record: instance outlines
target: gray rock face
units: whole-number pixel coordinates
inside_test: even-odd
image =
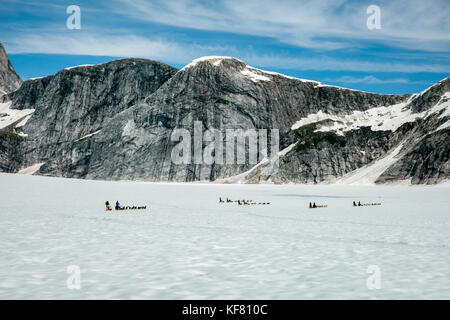
[[[412,183],[436,183],[449,178],[448,161],[448,130],[435,130],[449,119],[442,112],[434,113],[435,106],[442,102],[448,90],[449,77],[420,95],[382,95],[350,90],[292,78],[255,69],[236,59],[228,58],[199,59],[180,70],[155,62],[139,59],[118,60],[104,65],[63,70],[54,76],[25,82],[20,90],[8,95],[14,109],[37,109],[20,132],[27,135],[18,145],[13,160],[4,160],[0,170],[11,171],[45,161],[38,174],[44,175],[109,180],[183,181],[216,180],[227,182],[231,177],[242,174],[242,182],[307,183],[331,182],[354,170],[370,164],[389,154],[393,148],[403,144],[400,160],[379,176],[377,184],[412,178]],[[223,133],[223,140],[227,129],[258,129],[279,130],[281,155],[277,172],[272,174],[261,174],[267,165],[263,162],[257,166],[247,161],[242,164],[199,163],[175,164],[172,157],[173,149],[180,141],[170,139],[175,129],[186,129],[193,138],[195,121],[200,123],[201,130],[216,129]],[[318,113],[336,117],[325,121],[331,127],[339,117],[378,108],[400,104],[418,115],[418,119],[406,121],[399,128],[382,130],[361,126],[339,133],[332,130],[320,131],[321,119],[293,130],[292,126],[299,120]],[[440,161],[428,162],[427,155]],[[202,150],[208,146],[203,140]],[[227,154],[224,143],[224,159]],[[387,114],[386,121],[393,117]],[[256,161],[263,160],[260,154]]]
[[[114,117],[99,134],[64,151],[64,156],[53,159],[41,168],[41,174],[55,174],[73,177],[85,177],[93,179],[138,179],[154,181],[183,181],[214,180],[239,174],[252,168],[252,164],[236,165],[208,165],[202,164],[176,165],[171,160],[171,151],[177,143],[171,141],[170,136],[175,128],[186,128],[193,135],[193,121],[201,121],[203,132],[214,127],[224,132],[228,129],[278,129],[282,134],[289,131],[294,121],[311,113],[321,111],[336,114],[368,109],[372,107],[392,104],[406,100],[409,96],[378,95],[332,87],[320,86],[314,82],[306,82],[277,75],[268,75],[248,67],[245,63],[234,59],[214,59],[200,62],[177,73],[142,104],[135,106]],[[247,71],[269,78],[267,81],[255,81],[245,73]],[[76,154],[75,158],[69,156]]]
[[[450,77],[429,88],[433,91],[433,95],[441,95],[441,97],[434,105],[437,111],[425,118],[416,121],[412,130],[408,131],[408,134],[404,144],[403,156],[394,164],[381,174],[376,183],[387,183],[394,182],[398,180],[410,180],[412,184],[435,184],[449,179],[450,173],[450,126],[445,126],[450,120],[448,109],[438,107],[445,105],[450,105],[450,94]],[[430,96],[425,93],[417,98],[425,101],[422,96]],[[442,97],[447,92],[447,96]],[[415,102],[414,106],[419,105]]]
[[[444,79],[432,86],[424,92],[416,95],[414,99],[411,103],[411,110],[414,112],[421,112],[427,110],[438,103],[442,96],[445,92],[450,92],[450,77],[446,77],[448,78]]]
[[[20,78],[15,71],[10,61],[2,44],[0,42],[0,96],[14,91],[18,89],[22,82]]]
[[[23,138],[16,134],[10,131],[0,131],[0,172],[15,172],[19,170],[21,165],[22,159],[20,145]]]
[[[378,178],[377,183],[394,182],[398,180],[406,180],[410,179],[412,184],[436,184],[449,178],[450,168],[450,145],[449,141],[450,133],[448,128],[428,135],[427,135],[411,148],[401,159],[388,169]]]
[[[34,114],[20,131],[28,136],[22,144],[23,156],[23,166],[46,161],[56,156],[67,146],[84,137],[101,129],[104,123],[117,114],[144,99],[155,91],[166,81],[174,75],[177,69],[158,62],[141,59],[126,59],[95,66],[82,66],[60,71],[56,75],[34,80],[26,81],[20,89],[8,95],[8,99],[12,101],[11,109],[35,109]]]
[[[409,102],[405,103],[404,110],[412,110],[418,107],[422,114],[416,113],[418,118],[414,121],[405,123],[393,131],[374,131],[368,127],[364,127],[346,132],[344,136],[339,136],[331,132],[317,132],[315,127],[311,131],[310,126],[318,126],[320,122],[304,126],[285,135],[283,145],[285,147],[292,143],[298,142],[297,146],[280,159],[280,167],[278,173],[270,178],[272,182],[281,183],[291,182],[304,183],[333,182],[348,173],[381,159],[396,147],[401,146],[397,161],[384,171],[380,171],[375,183],[393,183],[397,181],[408,180],[413,184],[434,184],[450,179],[450,144],[449,127],[444,125],[450,121],[448,113],[449,103],[449,88],[450,78],[446,78],[422,94],[412,96]],[[246,177],[247,182],[259,183],[268,180],[259,174],[259,170],[255,170]],[[305,147],[301,146],[305,142],[315,141]],[[432,102],[423,97],[429,97]]]
[[[289,183],[287,182],[306,183],[333,182],[333,180],[361,167],[383,156],[387,152],[401,141],[407,131],[411,128],[411,124],[406,124],[394,133],[390,131],[373,131],[368,127],[363,127],[358,130],[347,131],[344,136],[339,136],[332,133],[318,133],[302,128],[293,134],[296,135],[295,141],[301,142],[309,140],[311,135],[319,138],[314,146],[301,147],[304,145],[299,144],[290,152],[284,157],[280,159],[279,170],[277,174],[271,177],[272,181],[278,183]],[[253,175],[254,182],[261,182],[259,176]]]

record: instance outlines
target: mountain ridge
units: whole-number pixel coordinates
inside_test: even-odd
[[[418,94],[384,95],[331,86],[315,81],[295,78],[254,68],[239,59],[213,56],[196,59],[180,70],[155,61],[143,59],[120,59],[102,65],[73,67],[44,78],[25,81],[19,89],[2,97],[3,106],[9,103],[7,110],[32,112],[26,122],[11,129],[19,136],[14,143],[7,139],[0,140],[0,146],[8,156],[0,159],[0,171],[15,172],[38,163],[44,163],[36,173],[42,175],[108,180],[177,181],[213,181],[232,182],[234,176],[240,176],[239,183],[331,183],[388,155],[401,145],[394,162],[376,177],[375,183],[390,183],[408,179],[413,184],[436,184],[449,178],[448,103],[447,94],[450,90],[450,76]],[[183,128],[192,134],[194,121],[200,121],[203,132],[209,129],[275,129],[280,131],[280,151],[287,150],[279,159],[279,168],[276,174],[262,174],[267,167],[262,158],[258,157],[259,166],[251,164],[173,164],[170,153],[176,144],[170,137],[174,129]]]
[[[7,94],[18,89],[22,82],[20,78],[15,71],[8,57],[4,47],[0,42],[0,97],[5,94]]]

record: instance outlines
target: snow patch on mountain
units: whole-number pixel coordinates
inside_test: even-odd
[[[75,140],[75,142],[81,141],[85,139],[89,138],[99,133],[100,132],[102,131],[100,130],[98,130],[90,134],[84,136],[79,139]]]
[[[280,73],[269,71],[264,70],[253,67],[249,65],[245,62],[239,59],[233,57],[225,56],[205,56],[194,60],[190,63],[181,69],[180,71],[184,71],[197,65],[202,62],[211,62],[215,66],[219,66],[223,60],[235,60],[245,64],[246,68],[240,72],[245,75],[250,77],[252,81],[256,82],[261,81],[269,81],[271,80],[269,76],[276,76],[294,80],[304,82],[312,83],[317,86],[329,86],[320,82],[312,80],[297,78],[285,75]],[[340,89],[345,89],[344,87]]]
[[[442,111],[440,110],[446,110],[438,117],[440,118],[449,117],[450,115],[450,92],[446,92],[441,98],[437,104],[431,109],[431,114],[438,112]]]
[[[79,65],[66,68],[63,70],[71,70],[75,68],[82,67],[91,67],[96,65],[88,64],[82,64],[84,65]]]
[[[411,101],[420,96],[421,96],[428,91],[434,87],[441,85],[441,84],[449,78],[450,78],[450,76],[449,76],[430,86],[419,93],[414,94],[410,97],[410,101]]]
[[[317,113],[308,115],[308,116],[299,120],[291,126],[291,130],[295,130],[303,126],[313,123],[329,120],[333,121],[333,125],[322,125],[315,131],[333,131],[341,135],[346,131],[355,130],[365,126],[370,126],[372,131],[389,130],[394,131],[406,122],[412,122],[419,118],[421,114],[413,114],[411,110],[408,108],[406,103],[401,103],[387,107],[380,107],[369,109],[365,111],[354,111],[353,113],[344,115],[331,115],[320,111]]]
[[[266,81],[271,81],[271,79],[267,77],[254,72],[250,68],[246,68],[240,72],[242,74],[250,78],[253,82]]]
[[[227,183],[238,184],[247,183],[247,176],[251,173],[257,169],[261,167],[261,176],[268,176],[274,174],[276,169],[279,164],[279,158],[283,157],[293,149],[298,143],[293,143],[284,149],[278,152],[277,157],[270,159],[266,157],[253,167],[247,171],[243,173],[230,177],[216,180],[215,183]],[[270,179],[266,181],[269,183],[272,181]]]
[[[200,63],[206,61],[213,62],[214,67],[215,66],[219,66],[222,61],[222,60],[227,59],[241,61],[239,62],[246,63],[241,60],[232,57],[226,56],[206,56],[204,57],[203,57],[195,59],[187,65],[180,70],[180,71],[184,71],[195,66]]]
[[[19,172],[17,173],[22,174],[31,175],[37,172],[40,168],[45,162],[43,162],[41,163],[35,164],[26,168],[19,170]]]
[[[349,173],[335,182],[336,184],[357,185],[373,185],[378,178],[386,170],[401,158],[397,157],[404,144],[400,144],[400,145],[386,155],[382,158],[378,159],[371,163],[363,167],[353,171]]]
[[[18,110],[10,108],[11,102],[5,103],[0,103],[0,129],[3,129],[19,121],[18,126],[23,126],[30,117],[29,116],[34,113],[35,109],[28,109]]]
[[[450,92],[446,92],[442,97],[438,103],[430,109],[419,113],[413,113],[409,106],[411,99],[406,102],[393,105],[373,108],[363,111],[355,111],[350,114],[340,115],[333,115],[325,113],[321,111],[300,119],[292,125],[291,130],[295,130],[301,127],[309,124],[316,123],[327,120],[331,120],[333,124],[319,124],[317,131],[321,132],[332,131],[339,135],[343,135],[347,131],[355,130],[360,128],[369,126],[372,131],[394,131],[404,124],[421,118],[425,119],[433,114],[444,111],[439,117],[448,117],[450,114]]]
[[[280,73],[269,71],[264,70],[260,69],[247,65],[247,69],[252,69],[263,73],[267,75],[276,76],[285,78],[298,81],[312,83],[316,85],[323,85],[322,83],[317,81],[305,79],[298,78],[285,75]]]
[[[450,117],[450,92],[446,92],[441,99],[432,110],[434,110],[434,112],[441,112],[441,110],[444,110],[440,116],[438,117],[441,118],[445,118]],[[445,129],[450,127],[450,119],[447,120],[447,121],[438,127],[435,131],[437,131]]]

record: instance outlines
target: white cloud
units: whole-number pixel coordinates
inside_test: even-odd
[[[409,79],[405,78],[384,79],[380,79],[370,75],[369,76],[359,77],[361,78],[350,76],[344,76],[334,79],[329,78],[324,80],[325,82],[340,83],[349,83],[353,84],[357,83],[370,84],[421,84],[426,84],[429,82],[419,81],[410,81]]]
[[[267,1],[253,0],[224,0],[213,2],[203,2],[192,0],[167,1],[163,0],[117,0],[112,7],[118,13],[143,20],[181,27],[205,30],[223,31],[241,34],[272,37],[284,42],[303,47],[325,49],[336,49],[344,47],[354,47],[360,41],[378,42],[392,46],[430,51],[448,51],[450,47],[450,13],[448,0],[438,0],[430,1],[416,0],[380,1],[382,29],[378,30],[368,30],[366,26],[367,15],[366,8],[372,3],[338,0],[306,0],[302,1],[288,0]]]
[[[370,31],[366,26],[366,3],[340,0],[279,0],[275,1],[241,0],[200,1],[196,0],[113,0],[105,10],[105,14],[96,21],[91,21],[79,32],[67,32],[63,23],[43,23],[38,26],[25,25],[13,29],[15,34],[7,31],[0,32],[9,53],[35,53],[89,55],[121,57],[140,57],[158,60],[168,63],[183,65],[196,58],[208,55],[221,55],[234,56],[262,69],[355,71],[372,72],[401,72],[408,73],[421,72],[450,73],[448,53],[450,49],[450,32],[448,0],[421,1],[417,0],[403,1],[377,1],[381,8],[382,30]],[[198,39],[206,44],[195,43],[196,39],[189,39],[189,35],[180,37],[167,34],[149,37],[137,35],[132,26],[136,19],[173,26],[213,31],[224,31],[255,36],[268,36],[296,46],[331,50],[348,47],[365,53],[365,59],[354,54],[348,58],[340,58],[331,51],[310,50],[298,57],[281,53],[261,53],[253,51],[251,44],[243,49],[241,41],[236,44],[241,47],[215,45],[213,41]],[[375,61],[367,57],[368,50],[363,47],[372,41],[415,50],[394,52],[388,50],[372,54],[379,58]],[[105,30],[100,21],[112,16],[111,11],[116,13],[115,20],[127,22],[112,30]],[[365,78],[364,81],[373,83],[386,80]],[[439,49],[443,52],[425,52]],[[360,80],[347,78],[347,82]],[[398,83],[406,79],[394,79]],[[81,10],[92,10],[88,7]]]
[[[87,34],[77,34],[71,33],[47,35],[41,32],[33,34],[17,35],[6,42],[7,53],[30,53],[63,54],[123,57],[137,57],[153,59],[174,64],[186,64],[194,59],[202,56],[215,55],[234,56],[245,61],[251,65],[267,69],[304,70],[317,70],[381,72],[403,72],[408,73],[423,72],[450,73],[450,65],[446,64],[383,61],[377,62],[354,59],[342,59],[325,56],[292,57],[288,56],[260,54],[249,51],[241,51],[233,47],[227,47],[179,43],[168,41],[162,38],[154,39],[133,35]]]
[[[336,71],[354,71],[377,72],[398,72],[411,73],[420,72],[443,73],[450,73],[450,64],[426,63],[378,61],[373,61],[353,59],[340,59],[327,56],[289,57],[270,55],[250,55],[250,56],[240,58],[251,64],[257,66],[272,68],[298,70],[310,70],[323,71],[327,70]]]
[[[17,36],[7,42],[8,46],[8,53],[34,53],[57,54],[87,55],[98,56],[127,57],[138,57],[166,61],[171,63],[182,64],[198,57],[197,54],[209,55],[217,51],[231,49],[218,46],[185,45],[160,39],[150,39],[141,36],[129,35],[84,34],[62,34],[48,35],[35,34],[31,35]]]

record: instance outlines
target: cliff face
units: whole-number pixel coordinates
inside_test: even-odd
[[[450,178],[450,102],[449,77],[420,94],[409,97],[407,101],[392,106],[370,109],[363,113],[353,112],[349,115],[334,116],[326,114],[310,116],[299,121],[301,126],[296,126],[283,137],[281,146],[286,147],[295,143],[295,147],[280,158],[280,165],[277,174],[269,177],[270,181],[278,183],[294,182],[299,183],[316,183],[320,182],[339,183],[357,183],[362,182],[389,183],[407,180],[413,184],[435,184]],[[265,168],[260,166],[247,173],[244,181],[256,183],[269,180],[259,173]]]
[[[229,177],[249,170],[254,164],[196,164],[180,165],[174,164],[171,157],[173,148],[178,143],[170,140],[174,128],[185,128],[194,136],[193,127],[194,121],[199,121],[203,132],[209,129],[219,129],[224,132],[228,129],[278,129],[281,134],[289,131],[295,120],[319,111],[329,112],[333,114],[345,113],[354,110],[364,110],[377,106],[393,104],[407,99],[407,96],[378,95],[332,87],[324,86],[316,82],[294,79],[279,75],[266,73],[252,68],[243,62],[235,59],[223,58],[216,58],[196,61],[178,72],[143,103],[130,108],[112,118],[97,134],[76,143],[63,150],[59,157],[53,158],[41,168],[41,174],[58,175],[96,179],[138,179],[154,181],[181,181],[214,180]]]
[[[13,160],[1,166],[0,170],[13,171],[39,163],[44,163],[37,174],[45,175],[108,180],[193,181],[201,180],[231,182],[317,183],[338,181],[359,169],[370,170],[381,167],[382,171],[370,177],[378,183],[410,179],[412,183],[436,183],[449,178],[448,129],[447,97],[450,79],[444,80],[419,95],[381,95],[328,86],[312,81],[296,79],[256,69],[237,59],[221,57],[197,59],[180,71],[158,62],[139,59],[120,60],[99,66],[81,67],[61,71],[54,76],[25,82],[20,89],[3,99],[11,101],[10,110],[35,110],[27,122],[14,131],[23,136]],[[173,149],[180,142],[170,139],[175,129],[184,128],[194,137],[194,123],[199,123],[199,130],[217,129],[225,134],[227,129],[267,129],[271,144],[270,131],[279,130],[279,165],[275,168],[260,155],[256,158],[259,164],[246,162],[242,164],[199,163],[175,164],[172,155]],[[202,149],[208,148],[203,140]],[[383,168],[379,161],[387,164]]]
[[[101,129],[104,123],[117,114],[144,99],[155,91],[166,81],[175,74],[176,69],[158,62],[141,59],[124,59],[96,66],[83,66],[66,69],[59,72],[55,75],[44,78],[26,81],[20,89],[6,96],[11,102],[10,108],[12,112],[16,110],[35,110],[24,126],[15,130],[26,137],[22,144],[22,167],[37,163],[44,162],[59,155],[60,151],[86,136]]]
[[[20,78],[15,71],[10,61],[2,44],[0,42],[0,97],[4,94],[9,93],[18,89],[22,82]]]

